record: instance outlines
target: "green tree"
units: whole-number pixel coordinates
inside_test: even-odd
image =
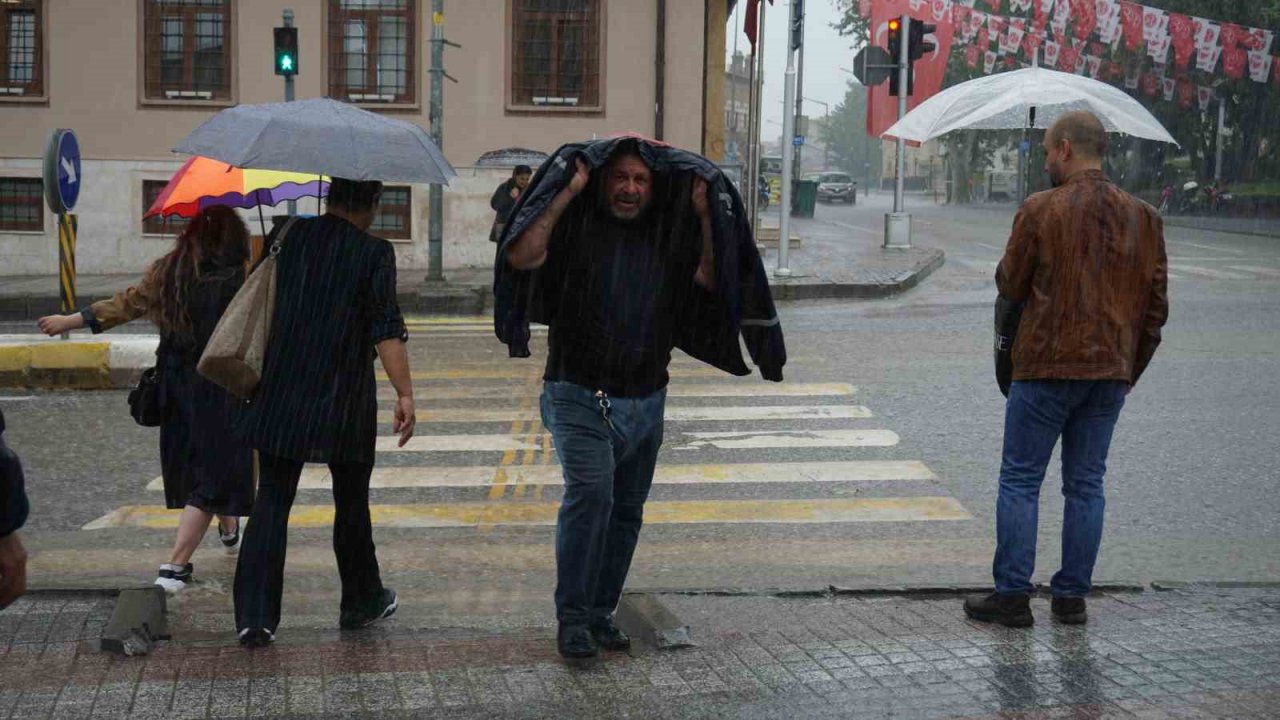
[[[867,89],[860,84],[850,81],[843,100],[834,107],[830,122],[821,130],[822,140],[827,146],[836,167],[849,173],[860,182],[878,183],[881,165],[881,142],[867,136],[865,128]]]

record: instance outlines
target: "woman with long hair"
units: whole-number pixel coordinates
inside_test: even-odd
[[[190,560],[216,513],[219,517],[220,541],[230,555],[238,552],[240,537],[239,518],[251,513],[254,490],[253,452],[234,439],[230,428],[237,400],[198,374],[195,367],[221,315],[243,282],[250,253],[248,229],[233,209],[215,205],[200,212],[179,235],[172,250],[152,263],[140,283],[74,314],[48,316],[38,320],[40,329],[51,336],[87,326],[96,334],[144,316],[161,331],[157,355],[162,415],[160,430],[161,465],[167,508],[183,510],[169,563],[162,564],[156,583],[170,593],[180,592],[192,581],[193,565]]]

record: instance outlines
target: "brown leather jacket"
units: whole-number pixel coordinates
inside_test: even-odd
[[[1013,380],[1051,379],[1118,380],[1135,383],[1147,366],[1161,340],[1161,329],[1168,317],[1167,264],[1161,218],[1151,206],[1117,188],[1097,169],[1072,174],[1062,186],[1029,197],[1016,217],[1011,237],[995,276],[1000,295],[1025,304],[1013,349]]]

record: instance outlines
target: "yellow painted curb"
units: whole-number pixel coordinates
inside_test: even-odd
[[[32,370],[99,370],[106,372],[109,368],[110,343],[51,342],[29,345],[31,359],[30,364]]]
[[[18,373],[25,374],[31,363],[30,345],[0,345],[0,373]]]
[[[66,342],[50,341],[0,345],[0,387],[23,387],[89,389],[110,388],[114,386],[110,376],[110,342]]]

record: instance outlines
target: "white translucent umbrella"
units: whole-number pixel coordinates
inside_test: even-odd
[[[995,130],[1017,130],[1035,126],[1048,127],[1062,114],[1086,109],[1096,115],[1108,132],[1115,132],[1179,145],[1161,123],[1136,100],[1114,86],[1083,76],[1035,67],[970,80],[951,87],[926,100],[888,129],[883,136],[922,142],[962,129]]]

